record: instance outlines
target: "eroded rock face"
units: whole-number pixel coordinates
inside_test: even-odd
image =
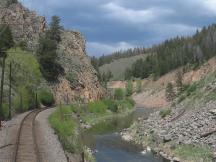
[[[0,6],[4,7],[8,7],[10,5],[14,3],[17,3],[17,0],[1,0],[0,2]]]
[[[0,3],[0,24],[7,24],[9,25],[11,29],[13,34],[14,40],[17,43],[24,41],[27,43],[28,48],[33,50],[37,48],[36,47],[40,34],[44,33],[46,21],[44,17],[40,16],[37,15],[36,12],[33,12],[22,6],[21,4],[11,0],[11,1],[15,3],[8,3],[10,2],[7,0],[2,0],[6,2],[4,3]],[[5,7],[5,3],[7,3],[11,4],[7,6],[9,7]]]
[[[85,41],[81,34],[81,33],[73,31],[63,31],[62,36],[62,40],[59,46],[59,62],[65,71],[65,76],[60,78],[60,83],[53,86],[53,90],[57,102],[63,101],[66,102],[71,102],[74,98],[79,97],[83,100],[87,101],[91,101],[99,99],[104,95],[104,90],[101,86],[99,82],[97,77],[97,73],[90,63],[90,60],[86,54],[85,47]]]
[[[79,32],[72,31],[68,31],[64,30],[62,33],[62,40],[59,46],[58,53],[59,57],[58,61],[64,69],[66,75],[59,77],[59,83],[54,84],[50,85],[53,92],[57,102],[58,103],[63,102],[61,103],[69,102],[73,101],[76,96],[84,100],[89,101],[96,100],[102,97],[104,93],[104,89],[102,88],[98,80],[96,71],[95,71],[90,62],[90,60],[86,54],[85,47],[85,40]],[[24,40],[27,44],[29,49],[36,52],[38,42],[40,35],[44,34],[46,27],[46,21],[44,17],[38,16],[36,12],[33,12],[24,7],[19,3],[16,2],[16,0],[1,0],[0,7],[0,24],[8,24],[12,31],[15,42],[18,43]]]

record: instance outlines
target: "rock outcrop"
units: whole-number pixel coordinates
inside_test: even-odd
[[[97,77],[97,73],[91,64],[90,60],[86,54],[85,45],[85,41],[81,34],[81,33],[73,31],[64,31],[62,34],[62,40],[59,46],[59,62],[65,71],[65,76],[60,78],[60,83],[53,86],[53,91],[55,95],[57,102],[63,101],[66,102],[71,101],[75,98],[79,98],[85,101],[91,101],[96,100],[102,97],[104,93],[104,91],[99,82]]]
[[[31,11],[24,7],[19,3],[12,3],[7,7],[6,7],[0,3],[0,24],[4,24],[9,25],[11,29],[13,34],[14,40],[17,43],[24,41],[26,42],[29,49],[34,50],[36,49],[36,47],[39,37],[44,31],[46,22],[45,17],[39,16],[38,16],[36,12]]]
[[[58,53],[59,57],[58,61],[65,71],[65,75],[59,77],[59,82],[55,84],[50,85],[56,99],[57,103],[62,102],[70,102],[79,97],[83,100],[88,101],[96,100],[102,97],[104,93],[104,90],[98,81],[97,74],[90,62],[90,60],[86,54],[85,47],[85,40],[79,32],[63,30],[62,33],[62,40],[59,46]],[[38,16],[36,12],[31,11],[24,7],[19,3],[15,0],[1,0],[0,7],[0,24],[8,24],[12,31],[14,39],[16,43],[26,42],[28,48],[33,51],[36,51],[38,42],[40,35],[44,34],[46,27],[46,22],[45,17]]]

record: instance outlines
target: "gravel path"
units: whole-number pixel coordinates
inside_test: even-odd
[[[29,112],[27,112],[20,115],[15,116],[11,121],[4,122],[2,130],[0,130],[0,162],[12,162],[12,159],[14,151],[14,146],[16,139],[19,127],[22,120],[26,115]]]
[[[58,137],[54,134],[54,130],[50,127],[48,120],[49,116],[55,111],[55,108],[54,108],[43,111],[37,115],[36,120],[37,138],[41,157],[43,162],[67,162],[67,159],[64,152],[62,147],[59,141],[58,142]]]

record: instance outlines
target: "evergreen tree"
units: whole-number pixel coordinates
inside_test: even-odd
[[[133,93],[133,85],[132,81],[128,81],[126,85],[126,96],[131,96]]]
[[[176,76],[176,81],[177,93],[180,94],[182,93],[183,89],[183,85],[182,80],[183,80],[182,76],[182,72],[181,71],[177,71]]]
[[[190,67],[196,68],[205,61],[216,55],[216,36],[211,33],[216,33],[216,25],[214,24],[207,27],[209,28],[204,27],[201,31],[198,31],[194,36],[190,37],[178,37],[167,40],[164,42],[149,49],[146,49],[147,52],[151,53],[144,61],[138,60],[132,65],[130,69],[133,77],[140,78],[146,78],[152,75],[156,79],[165,74],[180,67],[187,65],[193,65]]]
[[[120,88],[118,89],[116,89],[114,93],[114,98],[117,100],[122,100],[124,97],[124,91]]]
[[[50,24],[49,29],[46,33],[46,37],[51,40],[56,41],[56,43],[59,43],[61,40],[61,31],[63,28],[60,24],[61,19],[57,16],[53,16],[52,19],[52,20]]]
[[[3,117],[3,112],[2,107],[3,101],[3,97],[4,91],[3,93],[4,81],[5,66],[6,56],[7,58],[7,53],[6,51],[15,45],[14,44],[12,33],[9,27],[7,26],[1,26],[0,29],[0,58],[2,58],[2,68],[1,79],[0,96],[0,129],[1,127],[1,121]]]
[[[99,71],[99,65],[98,60],[94,55],[91,59],[91,63],[94,68],[98,73]]]
[[[60,20],[57,16],[53,16],[52,19],[52,21],[49,28],[46,32],[45,36],[42,36],[39,41],[39,47],[37,51],[38,60],[40,64],[40,68],[43,75],[46,80],[52,82],[57,80],[59,75],[63,73],[64,71],[62,67],[58,64],[57,59],[57,48],[58,44],[61,40],[61,31],[62,27],[60,25]]]
[[[142,91],[142,81],[140,79],[136,81],[136,92],[139,93]]]
[[[168,102],[169,100],[169,102],[174,100],[175,96],[175,94],[172,83],[168,83],[167,85],[165,95]]]
[[[132,77],[132,73],[131,69],[127,68],[125,71],[124,75],[125,79],[126,80],[130,80]]]

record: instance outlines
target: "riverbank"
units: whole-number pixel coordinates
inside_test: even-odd
[[[49,117],[49,121],[51,125],[58,137],[64,149],[69,155],[74,154],[78,155],[80,160],[84,151],[85,160],[89,162],[95,161],[93,156],[92,151],[83,144],[81,132],[85,130],[89,129],[96,124],[113,118],[123,116],[132,113],[134,104],[131,99],[117,100],[116,101],[108,100],[98,101],[90,103],[86,105],[78,103],[73,105],[60,105],[54,113]]]
[[[202,162],[212,161],[216,156],[216,129],[215,125],[216,121],[216,95],[215,97],[216,81],[215,79],[216,73],[212,72],[207,74],[199,80],[190,84],[185,84],[181,93],[177,94],[176,98],[167,106],[150,115],[148,119],[146,120],[142,118],[128,129],[122,133],[125,139],[129,139],[141,144],[146,148],[146,146],[150,146],[153,150],[165,157],[169,159],[178,159],[179,161]]]
[[[125,130],[121,133],[123,139],[129,141],[133,141],[138,144],[142,144],[145,149],[150,147],[153,151],[167,159],[174,161],[183,161],[187,162],[191,161],[198,162],[200,161],[211,162],[213,158],[216,154],[216,134],[212,132],[215,130],[215,115],[216,102],[214,101],[205,104],[200,102],[194,102],[192,108],[185,110],[186,105],[182,104],[171,108],[170,111],[164,110],[158,111],[150,115],[147,120],[141,118],[129,128]],[[164,117],[162,112],[168,112]]]

